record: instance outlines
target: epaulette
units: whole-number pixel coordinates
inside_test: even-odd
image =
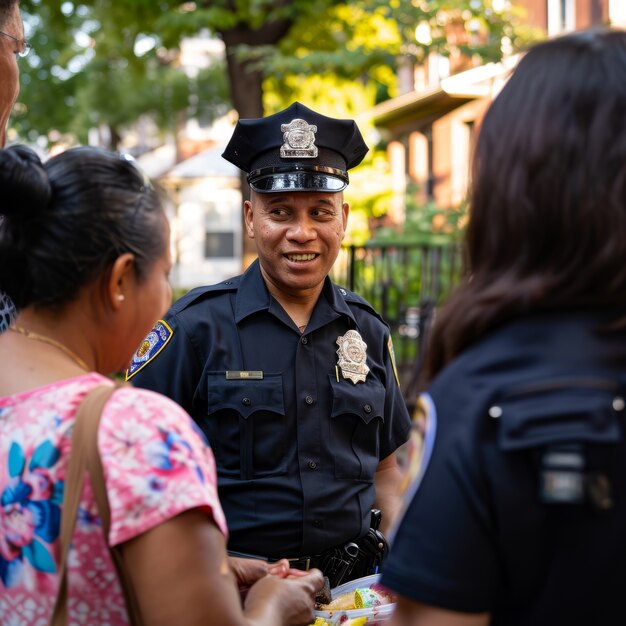
[[[172,317],[196,302],[211,294],[229,291],[233,291],[237,289],[241,278],[238,276],[213,285],[197,287],[191,290],[186,294],[180,298],[173,304],[168,313],[168,318]]]
[[[387,327],[388,325],[380,314],[368,301],[359,295],[342,287],[334,285],[336,289],[348,304],[355,304],[367,310],[383,322]]]

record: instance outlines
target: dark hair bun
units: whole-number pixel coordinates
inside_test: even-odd
[[[0,214],[24,217],[42,212],[47,206],[51,196],[51,188],[48,176],[39,157],[32,149],[22,145],[16,145],[0,150],[0,198],[2,198],[0,205]]]

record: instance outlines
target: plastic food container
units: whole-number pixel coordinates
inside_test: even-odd
[[[391,603],[370,608],[354,609],[319,610],[314,612],[316,618],[323,618],[326,622],[332,626],[340,626],[344,624],[349,625],[349,620],[366,617],[365,622],[358,620],[358,624],[364,623],[368,626],[375,626],[383,623],[389,620],[395,608],[395,603]],[[369,588],[373,584],[378,582],[380,578],[380,573],[354,580],[339,586],[331,590],[331,595],[333,599],[345,593],[354,591],[358,588]]]

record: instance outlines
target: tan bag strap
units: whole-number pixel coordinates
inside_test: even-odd
[[[97,435],[100,418],[104,406],[114,391],[122,385],[101,385],[88,392],[78,409],[73,429],[72,442],[64,488],[60,538],[61,548],[59,571],[59,588],[50,626],[67,626],[67,559],[76,521],[85,472],[87,470],[102,523],[105,543],[108,547],[108,535],[110,524],[110,512],[104,479],[103,469],[97,445]],[[128,615],[133,626],[141,626],[141,621],[138,606],[130,581],[125,571],[120,550],[116,547],[109,549],[125,598]]]

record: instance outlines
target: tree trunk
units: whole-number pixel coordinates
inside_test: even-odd
[[[260,70],[251,68],[253,61],[239,59],[236,54],[236,46],[228,44],[226,34],[224,38],[226,46],[226,57],[232,103],[240,118],[257,118],[263,116],[263,92],[262,87],[263,75]]]
[[[117,128],[113,125],[109,125],[109,144],[107,148],[114,151],[119,149],[119,146],[121,142],[121,135]]]
[[[224,38],[226,45],[226,56],[232,102],[240,118],[258,118],[263,116],[263,92],[262,88],[263,76],[261,71],[252,69],[250,61],[238,59],[232,45],[226,43],[228,35],[224,33]],[[241,215],[242,235],[242,270],[246,269],[256,258],[256,248],[253,241],[247,235],[242,211]],[[250,198],[250,189],[246,179],[246,173],[242,172],[240,178],[241,185],[242,201]]]
[[[284,19],[273,22],[266,22],[260,29],[254,30],[245,25],[241,24],[231,29],[225,30],[220,33],[224,41],[232,103],[240,118],[258,118],[263,117],[263,74],[261,70],[254,67],[258,61],[253,58],[242,59],[237,53],[238,46],[244,44],[251,46],[274,45],[284,37],[292,24],[291,20]],[[247,236],[242,211],[242,269],[247,268],[257,256],[254,242]],[[250,199],[250,189],[246,180],[246,174],[242,172],[241,181],[242,200]]]

